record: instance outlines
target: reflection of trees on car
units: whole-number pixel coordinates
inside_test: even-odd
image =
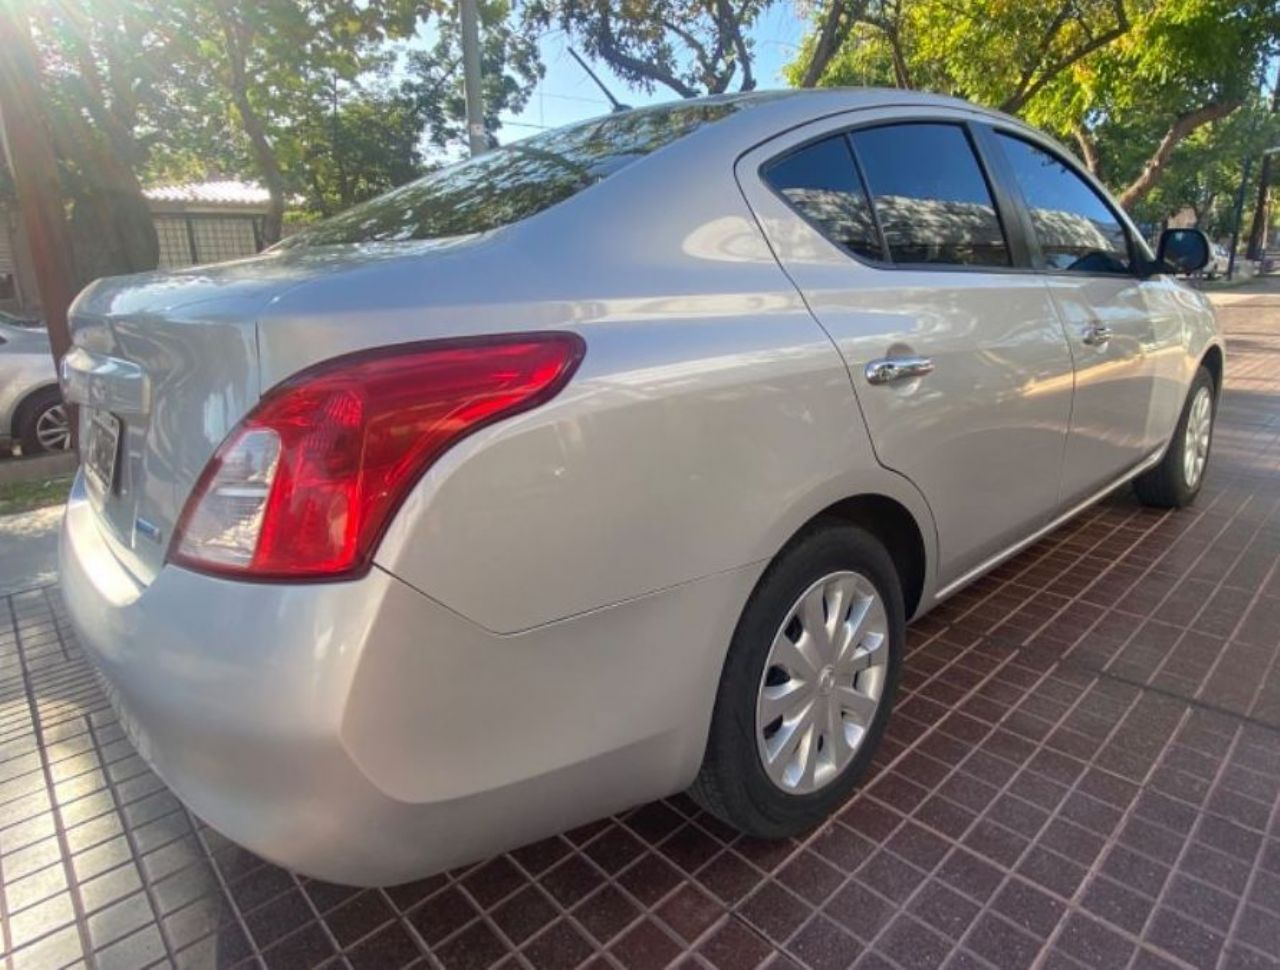
[[[725,116],[744,102],[741,98],[630,111],[535,136],[433,173],[350,210],[284,242],[281,247],[328,245],[355,242],[441,238],[485,231],[523,219],[568,198],[598,182],[633,161],[705,124]]]
[[[783,188],[782,193],[794,207],[809,219],[819,224],[826,235],[856,255],[871,259],[881,259],[881,253],[876,227],[862,196],[839,190],[805,186]]]
[[[888,245],[895,262],[910,263],[941,263],[971,265],[1008,266],[1011,262],[995,210],[987,204],[881,194],[875,198],[875,204]]]
[[[1124,231],[1118,222],[1102,222],[1074,212],[1041,208],[1031,208],[1031,219],[1045,259],[1052,268],[1080,272],[1127,272],[1128,254]]]

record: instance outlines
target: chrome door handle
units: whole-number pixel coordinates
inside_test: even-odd
[[[925,376],[934,370],[934,363],[930,358],[917,356],[903,356],[876,359],[867,364],[864,373],[869,383],[879,385],[907,379]]]
[[[1092,346],[1103,346],[1111,339],[1113,332],[1109,326],[1101,323],[1095,323],[1087,326],[1082,337],[1082,341],[1085,345]]]

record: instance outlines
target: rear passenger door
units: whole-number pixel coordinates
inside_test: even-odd
[[[1135,266],[1144,254],[1117,209],[1066,159],[1017,131],[993,131],[992,141],[1012,191],[1020,195],[1031,223],[1028,230],[1032,261],[1040,267],[1060,312],[1076,368],[1075,402],[1063,471],[1062,502],[1072,506],[1127,473],[1163,445],[1181,406],[1183,342],[1177,290],[1166,277],[1140,278]]]
[[[1056,508],[1072,397],[1072,361],[1060,323],[1042,278],[1030,270],[1023,230],[977,153],[966,113],[942,111],[904,119],[900,111],[881,110],[818,123],[774,140],[740,158],[737,176],[782,266],[843,354],[878,459],[914,482],[931,506],[939,533],[940,583],[944,592],[1050,519]]]

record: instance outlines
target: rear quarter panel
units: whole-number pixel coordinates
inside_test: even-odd
[[[814,514],[849,495],[887,494],[912,511],[932,553],[934,533],[924,502],[906,480],[876,464],[843,361],[776,263],[732,178],[735,147],[690,138],[465,255],[446,278],[431,278],[435,299],[411,311],[429,331],[462,317],[489,332],[566,327],[585,337],[587,355],[570,385],[548,405],[480,432],[456,446],[425,475],[395,518],[376,556],[377,564],[492,632],[512,633],[768,559]]]

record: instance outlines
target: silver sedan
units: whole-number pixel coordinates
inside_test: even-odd
[[[70,445],[70,427],[59,390],[48,337],[42,327],[29,325],[0,313],[0,440],[20,443],[24,455],[67,449]]]
[[[532,138],[435,173],[314,227],[260,258],[97,282],[77,298],[63,388],[81,408],[83,465],[65,517],[60,560],[68,611],[140,752],[198,815],[263,856],[325,879],[375,885],[443,869],[686,788],[711,812],[757,837],[789,836],[819,823],[848,797],[885,731],[904,650],[905,625],[1125,481],[1148,503],[1168,509],[1193,501],[1204,480],[1224,363],[1222,340],[1206,300],[1175,277],[1205,264],[1203,235],[1172,230],[1152,254],[1126,215],[1062,147],[1018,121],[956,100],[893,91],[829,91],[712,98],[620,113]]]

